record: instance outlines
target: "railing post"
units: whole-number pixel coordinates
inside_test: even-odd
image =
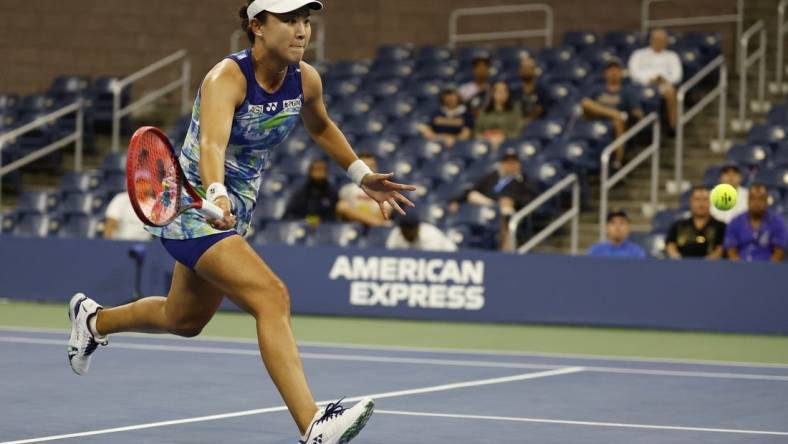
[[[763,113],[768,112],[769,104],[765,101],[766,83],[766,69],[767,39],[767,32],[765,27],[761,30],[760,37],[760,45],[759,52],[761,52],[759,67],[758,100],[755,111]]]
[[[679,91],[677,99],[677,107],[678,123],[676,128],[675,143],[675,160],[674,171],[675,189],[677,194],[680,194],[683,187],[683,156],[684,128],[685,122],[683,121],[685,104],[685,95],[683,91]]]
[[[117,82],[117,80],[112,80],[113,102],[112,125],[112,152],[116,154],[119,150],[120,144],[120,124],[121,120],[120,113],[120,98],[122,89]]]
[[[182,66],[182,78],[183,82],[181,90],[181,114],[185,114],[190,112],[192,106],[190,98],[191,78],[191,63],[189,58],[184,58]]]
[[[580,204],[580,187],[579,180],[575,180],[572,189],[572,208],[577,211],[572,219],[571,228],[571,255],[577,255],[578,251]]]
[[[75,130],[77,138],[75,142],[75,164],[74,168],[76,172],[81,172],[82,170],[83,144],[84,134],[84,102],[81,98],[79,102],[79,107],[77,111],[76,126]]]
[[[658,203],[657,201],[659,181],[659,149],[656,149],[652,156],[652,161],[651,170],[652,175],[651,184],[651,207],[654,212],[656,212]],[[658,147],[660,146],[661,130],[661,123],[659,118],[654,120],[652,139],[652,144]],[[679,175],[679,184],[681,184],[681,175]]]
[[[609,155],[606,156],[603,152],[600,173],[600,198],[599,223],[599,241],[604,241],[606,237],[605,227],[606,223],[606,215],[608,211],[608,192],[609,160]]]
[[[727,100],[728,78],[727,64],[723,64],[720,73],[720,83],[721,87],[719,103],[718,120],[718,143],[719,151],[722,152],[726,150],[726,143],[725,139],[727,116]],[[712,150],[714,146],[712,143]]]

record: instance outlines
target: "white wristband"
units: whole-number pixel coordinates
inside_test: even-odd
[[[223,196],[229,198],[227,190],[225,186],[221,183],[213,183],[207,188],[206,193],[206,200],[214,204],[216,199]]]
[[[347,174],[356,185],[361,186],[364,176],[373,172],[362,160],[358,159],[351,163],[347,170]]]

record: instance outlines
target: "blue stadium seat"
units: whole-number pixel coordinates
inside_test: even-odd
[[[277,173],[283,174],[288,176],[291,178],[290,183],[294,180],[300,180],[308,175],[309,166],[315,157],[316,158],[320,154],[316,151],[308,152],[298,156],[289,156],[285,158],[277,165],[276,169]]]
[[[358,153],[371,153],[379,159],[391,157],[397,152],[401,139],[392,135],[387,135],[385,136],[378,136],[365,139],[359,144],[355,148]]]
[[[769,189],[777,189],[783,192],[788,191],[788,167],[776,167],[771,169],[765,169],[758,172],[756,176],[755,181],[765,184]]]
[[[363,228],[357,224],[341,223],[321,223],[316,229],[314,234],[307,243],[310,245],[335,245],[343,247],[357,246],[363,241]]]
[[[656,258],[665,258],[665,248],[666,244],[665,240],[666,236],[665,233],[655,233],[633,232],[630,236],[630,240],[641,247],[649,257]]]
[[[493,55],[495,59],[500,60],[506,65],[513,66],[519,65],[521,59],[526,56],[534,57],[534,53],[531,49],[520,46],[505,46],[496,48]]]
[[[755,144],[734,144],[726,154],[727,160],[748,168],[753,167],[761,167],[768,163],[771,159],[771,150],[767,145]]]
[[[21,195],[17,204],[16,211],[17,213],[34,214],[44,214],[52,212],[56,210],[60,203],[59,196],[55,193],[44,191],[29,191],[31,192],[26,192]]]
[[[640,38],[640,34],[636,31],[613,31],[605,34],[602,39],[602,44],[606,46],[613,47],[620,51],[630,51],[638,47],[643,45]]]
[[[285,222],[271,222],[262,230],[256,232],[253,239],[254,243],[263,244],[306,245],[310,234],[310,227],[306,222],[300,221],[289,221]]]
[[[104,229],[104,221],[98,217],[92,217],[88,215],[75,214],[71,214],[62,221],[57,232],[57,236],[63,238],[82,238],[90,239],[102,236]]]
[[[288,175],[283,173],[279,168],[274,172],[268,173],[262,181],[259,193],[259,199],[262,200],[275,197],[287,197],[291,191],[290,186],[291,181]]]
[[[421,119],[413,117],[404,117],[384,126],[383,130],[383,134],[396,136],[402,139],[421,136],[420,127],[424,122],[424,119]]]
[[[53,110],[55,105],[55,99],[45,94],[38,93],[29,95],[23,97],[19,105],[19,110],[20,114],[27,116],[47,114]],[[33,120],[29,118],[26,120]]]
[[[399,147],[398,151],[410,156],[411,156],[421,162],[427,161],[431,161],[442,156],[444,152],[443,146],[438,142],[426,140],[419,136],[415,137],[407,138]]]
[[[459,248],[472,248],[474,237],[471,228],[463,225],[448,227],[445,231],[445,233],[449,239],[453,241]]]
[[[395,181],[401,181],[408,180],[416,171],[416,160],[407,156],[398,154],[384,158],[379,158],[378,162],[378,171],[387,173],[392,172],[395,174]]]
[[[415,70],[413,75],[415,79],[422,81],[448,81],[458,74],[458,68],[452,64],[442,62],[438,62],[434,64],[426,64],[422,65],[416,70]]]
[[[594,46],[586,48],[583,52],[579,54],[578,58],[589,65],[590,65],[588,73],[600,73],[607,63],[611,60],[618,57],[617,49],[613,47]],[[621,62],[626,64],[626,59]]]
[[[573,100],[577,92],[572,83],[556,81],[557,82],[552,82],[543,88],[547,102],[546,107],[552,109],[555,105],[566,101]]]
[[[40,238],[45,237],[57,232],[59,228],[59,220],[54,216],[43,214],[34,214],[19,214],[10,233],[15,236],[26,237],[36,237]]]
[[[478,181],[484,176],[492,171],[496,167],[497,161],[494,156],[487,156],[477,161],[469,164],[463,172],[463,178],[469,181],[474,182]]]
[[[335,63],[330,66],[324,78],[333,80],[338,79],[354,77],[360,77],[365,75],[369,72],[370,68],[367,63],[359,61],[341,61]]]
[[[447,209],[448,200],[430,200],[418,204],[417,210],[421,220],[439,227],[444,226],[449,214],[448,207]]]
[[[383,45],[377,48],[375,57],[377,60],[400,61],[413,58],[414,54],[414,49],[412,45],[392,44],[387,45]]]
[[[704,59],[702,57],[700,50],[696,48],[685,47],[673,48],[678,54],[681,60],[683,68],[683,80],[689,79],[697,73],[703,66]]]
[[[769,112],[767,119],[769,124],[774,125],[788,126],[788,105],[774,105]]]
[[[370,79],[370,80],[363,82],[359,91],[361,93],[370,95],[377,99],[384,99],[398,95],[402,87],[402,81],[399,79]]]
[[[696,48],[700,51],[702,59],[702,64],[706,64],[722,53],[721,46],[722,38],[720,33],[712,32],[690,32],[683,37],[679,43],[680,46]]]
[[[385,98],[375,105],[374,106],[375,113],[376,112],[386,116],[391,120],[392,120],[410,115],[416,107],[417,100],[411,96],[396,95],[394,96]]]
[[[362,137],[367,137],[380,135],[387,126],[387,120],[381,116],[373,114],[366,114],[362,115],[358,115],[347,122],[343,127],[343,132]]]
[[[337,97],[342,98],[353,94],[357,92],[361,84],[361,77],[351,77],[353,78],[337,79],[333,79],[329,78],[324,80],[324,94],[328,96],[336,98]]]
[[[67,195],[63,200],[59,207],[58,212],[62,215],[70,215],[74,214],[81,215],[100,215],[102,211],[108,203],[106,196],[97,193],[79,192],[75,192]]]
[[[430,201],[435,202],[440,202],[443,206],[447,202],[459,199],[472,187],[472,184],[464,183],[460,180],[453,182],[443,182],[438,178],[433,179],[435,186],[429,191],[427,196]]]
[[[64,198],[71,193],[83,193],[95,190],[99,188],[102,183],[98,172],[68,172],[62,177],[59,190]]]
[[[672,209],[668,209],[657,212],[651,221],[652,227],[652,233],[666,233],[673,223],[683,218],[686,213],[680,210]]]
[[[453,52],[449,47],[445,46],[424,46],[419,49],[416,57],[419,62],[438,60],[439,61],[447,61],[453,58]]]
[[[432,80],[424,80],[426,81],[414,80],[405,85],[404,94],[409,95],[415,98],[420,102],[437,103],[439,93],[441,92],[442,84],[440,81]]]
[[[523,138],[528,139],[535,139],[540,141],[544,145],[561,136],[564,130],[563,122],[555,120],[539,119],[533,121],[526,126],[523,131]]]
[[[633,85],[634,90],[641,104],[642,109],[645,115],[648,115],[650,112],[659,111],[661,106],[661,97],[657,88],[657,87],[650,85],[649,86]]]
[[[555,161],[540,159],[537,158],[523,166],[527,176],[533,179],[541,188],[546,189],[558,182],[565,177],[567,173],[560,163]]]
[[[481,58],[492,59],[492,55],[493,51],[491,47],[481,46],[477,46],[473,47],[462,47],[457,49],[456,52],[457,58],[460,62],[460,64],[468,64],[472,63],[474,59]]]
[[[78,97],[85,97],[89,95],[91,84],[90,78],[87,76],[72,75],[68,76],[59,76],[54,79],[49,89],[48,94],[58,100],[65,100],[72,101]]]
[[[599,39],[595,33],[584,31],[568,31],[564,33],[563,45],[573,48],[578,53],[589,47],[597,46],[599,42]]]
[[[464,165],[462,162],[454,160],[445,160],[439,159],[436,161],[428,162],[423,165],[420,171],[426,176],[431,178],[436,181],[447,183],[456,183],[464,169]]]
[[[125,177],[126,169],[126,162],[127,158],[126,153],[109,153],[103,159],[100,168],[101,173],[105,178],[117,174],[123,174]]]
[[[772,162],[775,167],[788,167],[788,146],[784,146],[776,150],[776,153],[773,158]]]
[[[490,228],[497,229],[499,216],[496,207],[491,207],[474,204],[466,203],[461,205],[456,213],[449,215],[446,224],[453,226],[464,225],[477,228],[486,229]]]
[[[354,94],[354,95],[346,97],[333,104],[330,112],[342,115],[346,120],[350,120],[353,117],[369,113],[375,100],[373,96],[368,94]]]
[[[489,143],[484,141],[471,139],[472,140],[458,141],[456,142],[449,153],[450,158],[462,161],[466,167],[471,165],[476,162],[480,162],[487,163],[492,153],[492,149]]]
[[[703,186],[711,187],[716,186],[719,182],[722,165],[714,165],[709,167],[705,170],[702,182]]]
[[[313,144],[309,136],[305,134],[296,134],[294,133],[289,136],[281,145],[275,148],[274,152],[277,158],[284,158],[294,156],[300,156],[308,151],[309,147]]]
[[[572,171],[587,170],[598,170],[599,166],[599,159],[589,148],[586,142],[578,140],[569,142],[560,140],[549,145],[545,151],[545,158],[561,162],[562,166],[567,169]]]
[[[591,71],[591,67],[586,63],[581,61],[574,60],[568,62],[557,64],[549,71],[548,75],[551,83],[564,83],[576,86],[583,84]]]
[[[393,79],[404,79],[409,77],[414,74],[414,62],[409,63],[401,61],[379,60],[373,64],[369,73],[365,78],[377,81],[383,81]]]
[[[375,248],[385,248],[387,240],[391,233],[395,228],[381,226],[379,227],[370,227],[366,235],[362,240],[362,244],[364,247]]]
[[[283,219],[287,207],[288,199],[281,197],[266,197],[259,200],[254,215],[255,226],[259,228],[264,226],[272,221],[279,221]]]
[[[94,192],[97,194],[102,194],[108,202],[117,194],[125,191],[126,193],[127,185],[125,174],[116,174],[103,179],[99,188]]]
[[[782,142],[786,141],[786,127],[780,125],[762,124],[755,124],[750,130],[748,136],[748,143],[755,144],[767,144],[773,147]]]
[[[512,148],[516,150],[522,162],[528,162],[537,156],[542,152],[542,142],[538,139],[522,138],[524,139],[511,139],[507,140],[500,146],[499,150],[504,151]]]
[[[589,143],[590,147],[595,150],[601,150],[614,140],[612,126],[607,120],[579,120],[574,126],[569,136],[571,140],[583,140]]]

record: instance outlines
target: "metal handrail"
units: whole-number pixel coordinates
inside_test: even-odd
[[[74,168],[78,173],[82,168],[84,113],[84,102],[81,98],[77,101],[56,111],[40,117],[16,129],[0,134],[0,161],[2,157],[2,151],[6,144],[25,134],[41,127],[67,115],[73,113],[77,114],[74,132],[70,134],[0,168],[0,208],[2,208],[2,180],[3,176],[57,150],[74,143],[75,147],[75,163]]]
[[[186,50],[180,50],[120,80],[115,81],[110,85],[113,95],[112,136],[112,152],[118,152],[120,148],[120,123],[122,118],[142,107],[181,87],[181,113],[186,114],[191,108],[191,103],[189,90],[191,81],[191,64]],[[125,87],[166,67],[182,60],[181,69],[181,74],[179,78],[131,103],[124,108],[121,108],[121,93]]]
[[[742,35],[740,40],[739,77],[740,84],[739,99],[739,107],[738,118],[732,122],[733,130],[741,132],[746,131],[751,126],[751,122],[746,119],[748,75],[749,68],[757,62],[759,62],[758,73],[758,100],[751,105],[753,111],[765,112],[768,105],[765,100],[765,60],[767,48],[767,33],[764,21],[760,20],[755,23]],[[759,36],[759,48],[751,54],[749,54],[749,45],[750,39],[757,33]]]
[[[744,5],[744,0],[737,0],[736,14],[709,16],[702,16],[654,20],[650,19],[650,8],[653,3],[672,1],[674,0],[642,0],[641,7],[641,33],[645,36],[652,27],[676,27],[698,25],[715,24],[736,23],[736,39],[738,40],[742,34],[743,27]]]
[[[577,174],[570,174],[543,193],[513,215],[508,223],[508,250],[522,254],[527,253],[571,219],[572,223],[571,232],[571,254],[576,256],[578,248],[579,216],[580,212],[580,188]],[[516,240],[517,230],[523,219],[531,214],[551,198],[565,189],[572,185],[572,207],[564,213],[521,246],[516,248]]]
[[[639,165],[650,157],[652,158],[651,197],[651,208],[657,208],[660,138],[660,120],[657,112],[652,112],[641,120],[609,145],[603,149],[601,156],[600,189],[600,205],[599,220],[600,240],[604,241],[606,237],[605,224],[608,208],[608,196],[610,189],[618,183]],[[652,143],[611,177],[608,178],[610,157],[617,147],[626,143],[649,125],[652,125]]]
[[[784,56],[784,42],[785,34],[788,33],[788,22],[785,18],[786,8],[788,8],[788,0],[781,0],[778,6],[777,14],[778,18],[777,30],[776,61],[776,68],[775,81],[770,86],[773,94],[788,93],[788,84],[783,84],[783,77],[785,73]]]
[[[448,46],[453,49],[457,43],[470,42],[482,42],[500,40],[534,38],[543,37],[545,41],[545,47],[551,47],[554,33],[554,15],[552,7],[543,3],[538,4],[510,5],[469,8],[463,8],[452,11],[449,18],[449,37]],[[515,31],[499,31],[480,33],[459,34],[457,30],[460,17],[488,15],[498,15],[534,11],[545,13],[545,27],[540,29],[526,29]]]
[[[324,25],[324,21],[321,17],[313,16],[309,18],[312,25],[318,25],[314,37],[310,42],[307,48],[307,51],[314,50],[315,52],[316,61],[325,61],[326,35],[326,30]],[[230,37],[230,50],[232,54],[238,52],[245,46],[240,41],[246,39],[246,32],[240,29],[233,32]]]
[[[725,58],[721,55],[714,59],[696,74],[680,86],[677,92],[677,110],[678,116],[676,129],[675,148],[675,167],[674,184],[668,182],[668,192],[680,193],[686,188],[683,179],[684,127],[712,101],[719,97],[718,126],[718,142],[720,147],[725,146],[726,104],[728,73]],[[706,93],[702,99],[689,110],[685,111],[686,96],[689,91],[702,80],[718,70],[719,72],[719,82],[714,89]],[[712,141],[712,149],[715,145],[715,141]]]

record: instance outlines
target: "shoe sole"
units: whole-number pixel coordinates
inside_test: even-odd
[[[364,412],[358,417],[354,423],[342,436],[339,441],[340,444],[345,444],[349,442],[358,435],[365,426],[374,411],[374,401],[369,401],[364,407]]]

